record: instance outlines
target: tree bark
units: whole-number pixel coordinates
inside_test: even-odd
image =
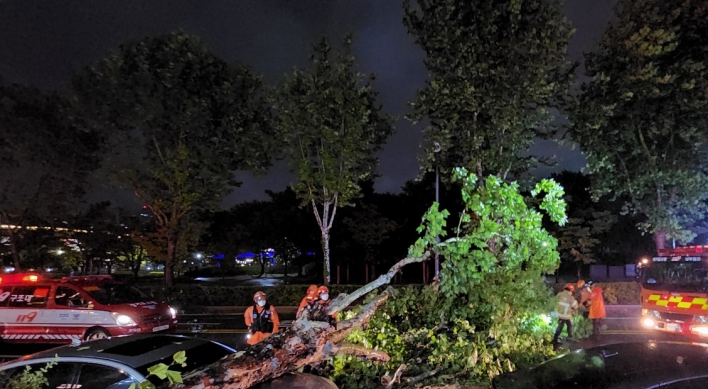
[[[175,256],[176,244],[176,235],[169,233],[167,239],[167,254],[164,269],[164,277],[165,285],[169,287],[173,286],[174,275],[173,272],[173,265]]]
[[[322,241],[324,261],[324,284],[329,286],[330,282],[330,256],[329,237],[330,239],[329,233],[329,229],[322,229]]]
[[[666,232],[664,231],[658,231],[654,233],[654,239],[656,247],[657,250],[666,248],[665,247],[666,239]]]
[[[390,287],[363,307],[354,318],[339,322],[336,329],[326,322],[312,321],[303,316],[294,321],[290,328],[270,336],[261,342],[229,356],[211,365],[204,368],[187,378],[183,384],[175,384],[175,387],[190,389],[245,389],[308,365],[324,361],[337,354],[345,354],[363,356],[370,360],[387,362],[389,359],[388,355],[380,351],[341,343],[350,333],[365,326],[373,316],[378,308],[394,293]],[[348,295],[342,293],[329,305],[326,314],[331,315],[345,309],[357,300],[381,286],[390,283],[391,279],[407,264],[425,261],[431,257],[428,251],[422,258],[407,258],[400,261],[376,280]]]

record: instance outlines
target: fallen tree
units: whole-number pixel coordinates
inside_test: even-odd
[[[216,363],[193,374],[182,383],[174,384],[173,388],[208,389],[245,389],[309,365],[318,363],[338,354],[354,355],[374,361],[387,362],[390,357],[384,352],[355,345],[343,343],[344,339],[355,330],[365,327],[376,311],[381,306],[393,295],[394,291],[390,287],[362,307],[354,318],[337,323],[336,328],[323,321],[310,320],[307,316],[296,319],[290,328],[270,336],[263,341],[235,354],[228,356]],[[432,252],[426,251],[422,256],[403,259],[393,266],[389,271],[370,283],[349,294],[341,294],[331,302],[326,314],[331,315],[341,311],[356,301],[382,286],[389,284],[393,277],[406,265],[425,261],[430,258]]]

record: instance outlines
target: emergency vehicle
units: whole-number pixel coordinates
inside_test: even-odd
[[[641,323],[645,328],[697,338],[701,337],[708,338],[708,246],[690,246],[678,248],[660,249],[656,257],[643,259],[638,266],[641,285],[641,300],[642,314]]]
[[[17,343],[65,343],[141,333],[175,332],[177,323],[176,310],[163,303],[154,301],[134,287],[115,281],[109,275],[95,276],[65,277],[58,279],[46,278],[38,274],[0,274],[0,336],[4,342]]]

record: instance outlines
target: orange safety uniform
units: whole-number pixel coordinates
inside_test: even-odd
[[[248,345],[254,345],[267,337],[271,334],[278,332],[280,323],[277,313],[274,307],[267,303],[261,307],[257,302],[261,301],[265,302],[265,293],[259,291],[254,296],[254,301],[257,303],[247,308],[244,314],[244,321],[251,331],[251,333],[247,340]]]
[[[318,297],[318,287],[315,285],[310,285],[307,290],[306,296],[302,299],[297,311],[296,317],[299,317],[303,309],[309,304],[314,304]]]
[[[323,285],[319,287],[318,292],[319,299],[319,303],[323,305],[326,310],[327,307],[331,301],[329,294],[329,291],[327,287]],[[337,318],[337,314],[335,312],[335,314],[329,316],[329,323],[335,327],[338,320]],[[323,299],[323,295],[327,295],[327,298]]]
[[[602,319],[606,317],[605,304],[604,305],[603,291],[600,287],[594,286],[591,291],[590,296],[590,305],[588,319]]]

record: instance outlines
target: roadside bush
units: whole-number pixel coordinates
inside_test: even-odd
[[[639,304],[640,298],[640,285],[636,282],[609,282],[607,283],[599,283],[595,284],[603,289],[603,296],[607,305],[635,305]],[[565,284],[553,284],[554,293],[557,293],[564,289]],[[580,299],[580,291],[576,289],[576,298]]]
[[[276,306],[297,306],[305,295],[308,285],[282,285],[270,287],[244,286],[219,286],[186,284],[171,287],[159,286],[142,286],[138,288],[155,299],[166,302],[183,310],[188,309],[199,309],[199,307],[218,306],[248,306],[253,304],[253,295],[260,290],[266,293],[268,302]],[[330,285],[330,294],[334,297],[341,293],[350,293],[360,287],[353,285]]]

